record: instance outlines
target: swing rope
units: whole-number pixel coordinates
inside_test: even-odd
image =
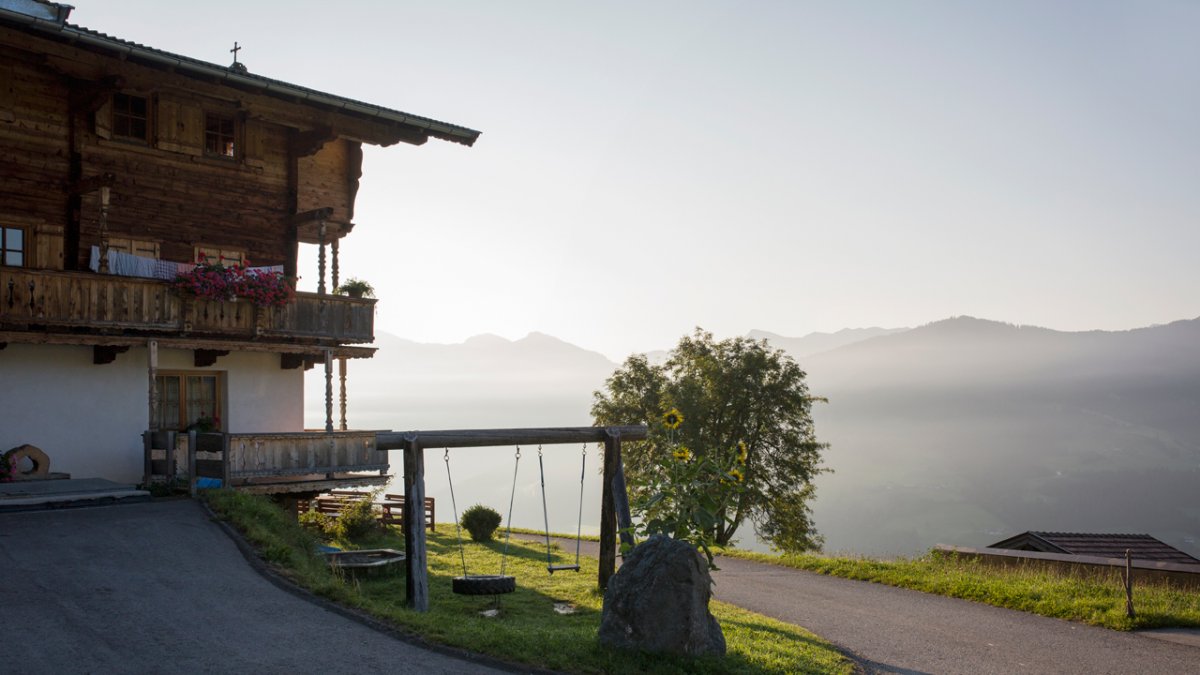
[[[554,565],[550,537],[550,530],[548,520],[547,498],[546,494],[544,468],[542,457],[542,449],[540,445],[538,449],[539,471],[544,514],[547,567],[548,572],[552,574],[556,571],[571,570],[578,572],[580,568],[581,529],[582,511],[582,504],[584,485],[584,479],[586,472],[586,442],[583,447],[580,486],[579,515],[577,521],[576,556],[574,565]]]
[[[517,444],[515,454],[514,473],[510,498],[510,505],[508,513],[508,524],[506,532],[505,543],[502,555],[501,576],[505,575],[507,556],[511,534],[511,523],[513,511],[513,506],[515,498],[515,491],[517,483],[517,473],[521,456],[520,446]],[[540,445],[539,447],[539,464],[540,462]]]
[[[447,446],[444,453],[444,461],[446,466],[448,483],[452,501],[452,508],[454,515],[456,530],[456,534],[462,565],[464,578],[469,576],[465,559],[465,551],[461,535],[461,529],[457,509],[449,462],[449,451]]]

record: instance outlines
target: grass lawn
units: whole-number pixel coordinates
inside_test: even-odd
[[[1200,627],[1200,591],[1188,591],[1154,583],[1135,582],[1133,595],[1136,617],[1131,620],[1125,615],[1125,596],[1120,571],[1098,572],[1081,576],[1067,575],[1030,568],[998,569],[968,558],[933,552],[919,558],[884,561],[862,558],[809,555],[771,555],[725,549],[724,555],[796,568],[846,578],[870,581],[978,602],[1120,630],[1166,627]]]
[[[546,573],[544,546],[512,540],[505,573],[516,576],[518,591],[499,598],[499,616],[487,619],[480,612],[497,606],[494,599],[453,595],[450,579],[463,573],[453,525],[441,526],[427,540],[430,579],[430,612],[420,613],[405,609],[403,573],[380,577],[342,578],[330,572],[322,558],[314,553],[317,537],[299,526],[293,519],[266,499],[229,491],[207,491],[204,498],[221,517],[234,525],[283,575],[329,599],[361,609],[436,642],[543,668],[584,673],[852,673],[855,666],[828,643],[803,629],[716,601],[710,607],[723,628],[728,648],[727,657],[690,660],[600,649],[596,639],[603,596],[596,588],[597,560],[583,558],[581,572]],[[499,574],[503,542],[475,543],[466,538],[466,564],[471,574]],[[403,548],[403,536],[394,529],[364,542],[334,542],[348,548]],[[564,615],[555,611],[556,604],[572,606],[574,613]]]

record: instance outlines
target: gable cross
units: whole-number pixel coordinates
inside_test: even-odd
[[[230,51],[234,56],[234,64],[238,64],[238,52],[242,49],[235,40],[234,47]]]

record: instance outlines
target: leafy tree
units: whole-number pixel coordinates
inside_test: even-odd
[[[697,516],[708,530],[706,539],[719,545],[729,544],[741,523],[749,518],[758,534],[778,550],[796,552],[820,548],[821,541],[811,521],[812,478],[827,469],[820,469],[821,451],[828,446],[817,441],[811,418],[811,403],[823,400],[809,395],[804,372],[791,357],[761,341],[741,337],[715,342],[711,334],[698,328],[692,336],[682,338],[663,365],[653,365],[642,355],[631,356],[607,381],[605,390],[595,392],[592,412],[596,425],[647,424],[650,430],[648,441],[629,445],[622,459],[633,503],[652,507],[664,500],[663,482],[670,482],[670,468],[681,445],[698,461],[706,461],[717,467],[739,467],[734,477],[741,483],[728,499],[697,500],[715,505],[720,511],[712,518]],[[663,424],[664,414],[677,409],[684,420],[673,431]]]

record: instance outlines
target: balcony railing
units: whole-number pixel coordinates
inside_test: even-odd
[[[387,481],[388,454],[377,450],[376,431],[301,432],[295,433],[195,433],[147,430],[144,434],[145,483],[184,474],[192,479],[209,478],[221,479],[223,485],[243,489],[288,492],[318,491],[341,485],[382,484]]]
[[[284,308],[259,308],[249,301],[212,301],[181,297],[163,281],[88,273],[0,268],[0,327],[92,328],[161,334],[191,334],[238,338],[319,339],[347,343],[373,342],[374,300],[299,292]]]

